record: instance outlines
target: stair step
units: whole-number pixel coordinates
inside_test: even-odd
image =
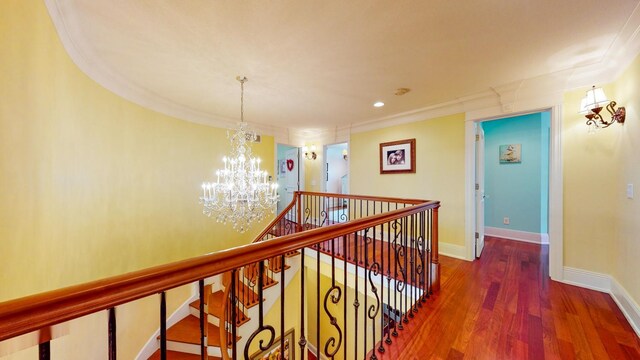
[[[167,330],[167,341],[172,341],[190,344],[200,344],[200,322],[198,318],[192,315],[189,315],[168,329]],[[208,346],[220,347],[219,327],[211,323],[207,323],[208,327]],[[236,341],[240,339],[240,337],[236,337]]]
[[[241,326],[251,320],[245,313],[241,311],[239,307],[236,307],[236,313],[238,317],[237,326]],[[210,300],[214,306],[221,303],[224,294],[221,290],[211,295]],[[190,303],[190,308],[191,307],[199,311],[199,307],[200,303],[199,299],[198,299]],[[209,314],[215,316],[215,314]]]
[[[200,355],[193,354],[174,351],[168,350],[167,353],[167,359],[172,360],[197,360],[201,359]],[[157,360],[161,359],[160,354],[160,350],[157,350],[152,356],[147,359],[150,360]],[[208,357],[209,360],[221,360],[221,357],[209,356]]]
[[[236,295],[241,302],[243,303],[246,308],[250,308],[258,304],[260,300],[257,293],[251,289],[248,285],[242,283],[240,284],[236,284]]]

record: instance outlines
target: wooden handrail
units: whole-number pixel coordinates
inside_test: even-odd
[[[324,197],[332,197],[346,199],[378,201],[394,203],[400,203],[414,205],[422,204],[423,203],[431,201],[426,200],[417,199],[401,198],[383,197],[373,196],[367,196],[355,195],[332,193],[315,192],[303,191],[296,191],[294,192],[303,195],[319,196]]]
[[[347,234],[431,209],[437,209],[440,205],[440,201],[430,201],[408,207],[351,221],[305,231],[221,251],[184,260],[77,285],[0,303],[0,341],[110,308],[202,279],[229,271],[243,266],[307,247]]]
[[[254,243],[260,241],[269,231],[285,217],[290,210],[294,207],[297,200],[297,196],[294,196],[292,200],[288,206],[273,220],[268,224],[265,228],[253,241]]]

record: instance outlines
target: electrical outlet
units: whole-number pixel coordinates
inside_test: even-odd
[[[510,223],[510,218],[508,217],[504,217],[503,222],[504,225],[509,225]]]

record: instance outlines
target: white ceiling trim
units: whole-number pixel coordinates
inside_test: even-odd
[[[362,121],[334,129],[325,128],[298,130],[268,125],[251,123],[252,127],[262,134],[274,136],[277,143],[302,144],[313,141],[325,143],[330,143],[348,140],[349,134],[367,131],[459,113],[466,113],[466,119],[476,119],[526,111],[561,104],[564,91],[612,81],[624,71],[640,52],[640,3],[630,15],[627,21],[601,60],[595,63],[541,76],[493,86],[492,90],[459,98],[455,100],[381,118]],[[204,125],[231,129],[236,127],[237,119],[225,118],[198,111],[176,103],[157,94],[135,85],[118,74],[105,67],[99,59],[95,59],[83,52],[81,46],[74,41],[73,35],[81,31],[64,22],[63,12],[66,2],[57,0],[44,0],[61,42],[74,63],[93,80],[119,96],[146,108],[184,120]]]
[[[101,62],[87,55],[82,51],[82,47],[77,44],[72,35],[81,29],[75,29],[65,22],[62,13],[61,2],[54,0],[44,0],[46,6],[51,17],[59,37],[65,49],[73,62],[90,78],[102,86],[119,96],[141,106],[169,116],[203,125],[229,129],[235,129],[238,123],[237,119],[214,116],[175,103],[159,95],[137,86],[118,74],[103,66]],[[287,137],[286,129],[269,125],[248,122],[253,129],[261,134],[270,135],[280,139]]]

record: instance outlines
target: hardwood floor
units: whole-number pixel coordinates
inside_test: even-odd
[[[552,281],[548,277],[548,247],[526,243],[489,237],[481,259],[472,263],[442,256],[442,291],[433,296],[414,318],[386,350],[384,354],[376,353],[378,359],[592,359],[640,359],[640,341],[610,296],[606,294]]]

